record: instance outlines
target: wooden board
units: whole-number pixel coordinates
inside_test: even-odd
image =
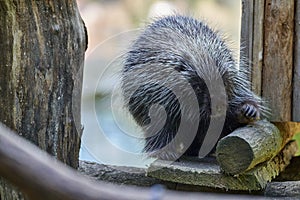
[[[246,62],[251,61],[252,57],[252,46],[253,36],[252,32],[253,28],[253,4],[254,4],[253,0],[242,0],[242,11],[241,30],[241,58],[243,63],[245,58]]]
[[[262,93],[263,97],[268,100],[272,113],[271,121],[291,121],[292,99],[292,86],[293,64],[293,47],[294,25],[294,0],[288,0],[284,1],[276,0],[266,0],[265,6],[264,31],[264,53]]]
[[[296,0],[298,1],[295,1],[296,5],[296,9],[295,26],[295,30],[294,49],[294,68],[293,87],[293,121],[295,121],[300,122],[300,0]]]
[[[252,89],[257,95],[261,96],[262,84],[262,74],[263,52],[263,38],[264,32],[263,34],[264,28],[263,29],[264,11],[264,1],[262,0],[256,0],[255,2],[254,0],[253,15],[253,28],[252,32],[253,36],[252,55],[252,67],[251,74]]]
[[[288,165],[290,160],[294,154],[297,150],[297,146],[296,142],[289,142],[285,147],[278,155],[271,160],[261,164],[250,170],[238,176],[233,176],[227,175],[221,172],[220,167],[216,163],[206,162],[201,163],[193,161],[175,162],[171,164],[166,161],[159,161],[155,162],[149,167],[147,175],[156,178],[167,181],[180,183],[181,184],[185,184],[199,186],[216,188],[228,190],[248,191],[255,190],[260,190],[264,188],[268,182],[272,180],[276,176]]]

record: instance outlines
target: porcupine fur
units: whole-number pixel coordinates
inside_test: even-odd
[[[144,129],[145,139],[144,151],[151,156],[169,160],[178,158],[182,155],[197,156],[207,132],[211,117],[211,101],[207,86],[204,80],[210,80],[214,84],[216,69],[220,74],[225,87],[227,99],[227,106],[225,122],[221,135],[219,139],[227,135],[235,129],[259,119],[266,109],[262,104],[262,100],[250,90],[250,84],[247,77],[247,68],[241,64],[240,69],[232,51],[225,42],[224,37],[219,32],[215,31],[201,21],[185,16],[175,15],[161,18],[150,24],[146,28],[134,42],[127,52],[122,73],[122,90],[126,105],[136,122]],[[197,132],[190,146],[186,147],[184,151],[173,149],[161,151],[175,137],[181,123],[185,123],[186,134],[189,134],[189,127],[198,127]],[[159,120],[153,121],[149,113],[154,112],[150,109],[152,105],[159,105],[164,108],[166,115],[164,122]],[[199,111],[195,113],[192,105],[180,105],[177,95],[188,98],[195,93],[198,103]],[[190,112],[188,119],[182,119],[182,111]],[[197,125],[194,119],[197,113],[200,117],[199,124]],[[156,117],[162,114],[156,106]],[[185,85],[186,81],[191,86],[192,90]],[[158,130],[154,129],[160,126],[162,122],[162,128]],[[177,90],[176,96],[172,90]]]

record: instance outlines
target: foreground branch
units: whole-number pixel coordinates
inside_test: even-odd
[[[137,187],[119,186],[105,183],[101,181],[92,181],[75,170],[63,164],[27,141],[13,133],[1,124],[0,125],[0,176],[6,179],[10,182],[14,184],[32,200],[54,200],[82,200],[111,199],[172,199],[176,200],[183,199],[195,199],[211,197],[216,198],[223,198],[224,194],[220,195],[216,194],[212,195],[211,194],[195,193],[177,192],[154,188],[144,189],[146,188]],[[233,199],[233,195],[227,195],[228,199]],[[239,199],[242,197],[235,196]]]

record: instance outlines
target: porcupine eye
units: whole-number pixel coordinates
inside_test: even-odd
[[[260,117],[260,113],[258,108],[254,105],[250,103],[245,103],[241,108],[241,113],[242,115],[245,119],[245,121],[254,121],[259,119]]]

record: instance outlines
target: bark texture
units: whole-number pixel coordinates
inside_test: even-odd
[[[0,2],[0,108],[0,121],[22,136],[65,163],[75,168],[78,168],[78,157],[80,145],[81,130],[80,119],[81,89],[84,54],[86,47],[86,35],[83,22],[79,14],[75,0],[39,1],[5,0]],[[23,198],[1,179],[0,191],[1,199],[19,199]]]

